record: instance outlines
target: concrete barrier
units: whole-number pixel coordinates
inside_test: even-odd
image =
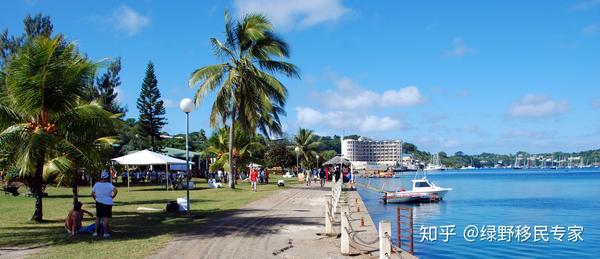
[[[326,195],[325,217],[325,234],[328,235],[333,235],[333,231],[332,220],[333,217],[331,209],[332,204],[331,203],[331,195]]]
[[[342,255],[349,255],[350,253],[350,240],[349,235],[350,227],[348,219],[349,214],[350,210],[348,204],[341,205],[341,246],[340,248]]]
[[[386,259],[391,257],[391,240],[390,236],[391,232],[391,225],[390,221],[386,220],[383,220],[379,222],[379,258],[382,259]]]

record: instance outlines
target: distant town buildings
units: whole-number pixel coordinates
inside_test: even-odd
[[[400,160],[402,150],[401,147],[402,144],[400,140],[374,140],[364,137],[362,137],[357,140],[349,139],[342,140],[342,153],[345,159],[350,160],[355,168],[364,168],[371,165],[395,166]]]

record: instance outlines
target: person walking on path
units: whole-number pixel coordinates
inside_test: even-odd
[[[101,173],[101,180],[94,185],[92,191],[92,196],[96,202],[96,215],[95,230],[93,234],[94,238],[98,236],[98,232],[101,219],[103,224],[103,238],[110,238],[109,229],[109,219],[112,218],[112,211],[113,199],[117,196],[118,191],[109,180],[109,175],[107,171]]]
[[[323,188],[325,184],[326,177],[326,173],[325,170],[321,170],[319,167],[318,173],[319,171],[320,184],[321,188]]]
[[[309,170],[305,172],[305,174],[306,180],[305,178],[306,184],[307,186],[311,186],[311,173],[310,168]]]
[[[253,168],[250,173],[250,179],[252,187],[252,189],[255,193],[257,190],[257,182],[258,174],[257,170]]]

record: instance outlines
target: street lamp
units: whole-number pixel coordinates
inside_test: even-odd
[[[180,101],[180,108],[186,115],[186,136],[185,140],[186,154],[186,171],[187,185],[186,189],[187,195],[187,210],[188,216],[190,213],[190,197],[189,190],[190,186],[189,159],[189,114],[193,109],[194,108],[192,99],[187,98],[185,98]]]
[[[318,169],[319,167],[319,155],[316,155],[317,163],[316,167],[317,166]]]
[[[297,166],[297,173],[299,173],[299,153],[300,149],[299,147],[295,147],[295,149],[294,149],[296,154]]]

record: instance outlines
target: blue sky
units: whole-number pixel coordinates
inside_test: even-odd
[[[123,64],[120,101],[129,107],[128,117],[137,117],[136,102],[148,60],[154,61],[160,88],[167,106],[167,133],[181,133],[185,129],[184,116],[178,109],[179,99],[193,96],[194,90],[187,87],[187,80],[193,69],[217,62],[209,45],[209,37],[223,38],[223,10],[228,9],[235,15],[251,12],[262,12],[272,20],[281,36],[290,43],[293,52],[290,61],[301,67],[302,80],[282,79],[289,89],[287,115],[283,120],[286,130],[292,134],[301,126],[326,135],[355,133],[376,138],[402,139],[416,144],[424,150],[454,152],[459,150],[469,153],[491,152],[512,153],[521,150],[533,152],[558,151],[574,151],[600,148],[600,0],[550,1],[349,1],[334,0],[276,1],[257,0],[172,2],[162,1],[28,1],[3,2],[6,11],[0,17],[0,28],[8,28],[12,34],[22,33],[22,20],[26,15],[41,12],[51,16],[55,31],[63,33],[94,60],[121,56]],[[209,129],[208,113],[212,99],[210,95],[206,102],[191,114],[191,130]]]

